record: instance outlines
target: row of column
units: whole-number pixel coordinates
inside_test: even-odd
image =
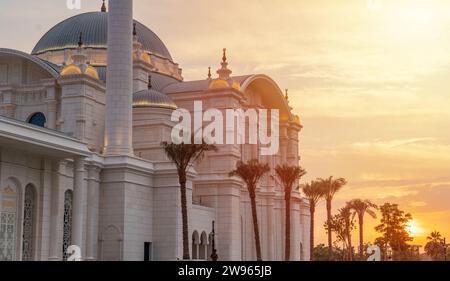
[[[78,157],[73,158],[73,193],[72,210],[71,233],[71,245],[76,245],[80,247],[83,260],[97,260],[98,228],[99,192],[99,174],[100,168],[92,164],[86,165],[84,158]],[[61,224],[63,221],[63,216],[60,212],[64,203],[61,199],[64,193],[65,175],[64,171],[67,162],[63,161],[56,161],[52,179],[51,198],[49,245],[49,260],[61,260],[62,251],[61,250],[62,239],[61,232],[62,231]]]

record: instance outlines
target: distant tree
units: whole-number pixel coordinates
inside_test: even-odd
[[[377,205],[368,200],[355,199],[353,200],[352,200],[348,203],[350,208],[354,210],[358,218],[359,228],[359,253],[360,259],[363,259],[364,253],[364,242],[363,231],[364,217],[366,213],[370,215],[371,217],[376,218],[376,214],[374,210],[371,209],[378,209]]]
[[[336,236],[336,242],[342,243],[343,247],[344,254],[343,260],[352,260],[353,254],[353,249],[351,241],[351,231],[355,228],[355,224],[353,216],[350,208],[347,206],[340,209],[337,215],[332,216],[330,220],[325,222],[324,226],[327,232],[334,232]]]
[[[332,201],[335,195],[347,182],[344,178],[340,178],[334,179],[331,175],[329,178],[323,179],[319,178],[318,180],[320,183],[324,191],[324,195],[323,195],[326,201],[327,217],[327,221],[331,220],[332,214]],[[330,260],[333,260],[332,249],[332,232],[328,232],[328,240],[329,254]]]
[[[412,219],[411,215],[399,209],[397,204],[384,203],[386,204],[380,206],[381,218],[380,224],[374,229],[383,235],[375,240],[375,244],[380,245],[385,260],[386,258],[388,246],[392,249],[393,254],[393,258],[402,259],[402,253],[408,253],[410,248],[407,242],[414,240],[409,235],[408,231],[406,230],[408,222]]]
[[[323,244],[318,244],[320,245],[315,246],[313,250],[314,261],[328,261],[329,259],[329,251],[328,247]],[[343,250],[335,246],[333,248],[333,255],[335,258],[335,260],[342,261],[343,259]]]
[[[323,196],[324,192],[321,184],[317,181],[311,181],[311,183],[308,183],[302,186],[301,188],[306,198],[308,199],[310,208],[310,260],[314,260],[313,250],[314,248],[314,234],[315,210],[316,206],[319,201]]]
[[[261,247],[256,206],[256,190],[258,181],[262,178],[262,176],[270,171],[270,167],[266,164],[262,164],[256,159],[252,159],[245,163],[240,161],[237,164],[236,169],[229,173],[230,176],[237,176],[241,178],[246,184],[250,197],[254,230],[257,260],[262,262]]]
[[[207,144],[204,142],[200,144],[194,144],[193,137],[191,143],[189,144],[183,142],[179,144],[163,142],[162,145],[167,156],[176,166],[180,185],[181,200],[182,222],[183,251],[183,260],[190,260],[189,246],[188,223],[187,200],[186,190],[187,174],[187,170],[190,165],[203,157],[205,152],[218,149],[213,145]]]
[[[297,186],[300,178],[306,174],[306,171],[302,168],[298,166],[290,166],[285,164],[281,166],[279,164],[275,169],[276,175],[283,185],[285,198],[285,260],[289,262],[290,256],[290,246],[291,218],[291,196],[294,184]]]
[[[425,246],[425,251],[432,259],[436,261],[445,259],[444,258],[445,250],[444,244],[444,240],[441,235],[438,231],[433,231],[427,238],[427,242]]]

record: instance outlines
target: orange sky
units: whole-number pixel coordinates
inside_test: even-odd
[[[450,238],[450,118],[448,97],[450,80],[450,2],[446,0],[332,0],[244,0],[197,0],[135,0],[135,18],[149,26],[166,43],[174,59],[184,70],[185,80],[206,78],[207,66],[218,67],[223,46],[228,48],[230,65],[235,74],[264,73],[273,77],[281,87],[290,89],[291,103],[296,113],[301,116],[304,128],[301,134],[301,164],[309,171],[305,180],[332,175],[348,178],[349,184],[336,197],[335,210],[348,200],[355,198],[370,199],[379,204],[386,202],[398,203],[402,209],[411,212],[419,229],[415,243],[422,243],[427,234],[436,229]],[[74,14],[100,9],[101,1],[82,0],[82,11],[71,11],[65,8],[65,0],[2,0],[0,4],[0,46],[13,48],[29,52],[45,31],[58,22]],[[322,226],[324,219],[324,205],[319,205],[316,239],[320,242],[326,241]],[[366,232],[368,240],[373,240],[375,220],[367,219]]]

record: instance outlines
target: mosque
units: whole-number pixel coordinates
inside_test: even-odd
[[[171,113],[179,107],[193,112],[193,101],[203,101],[203,109],[254,108],[278,109],[280,113],[280,147],[277,155],[261,156],[259,144],[217,144],[218,150],[209,152],[188,173],[188,201],[190,252],[193,260],[210,260],[213,239],[220,260],[256,260],[250,201],[246,187],[240,179],[228,175],[238,162],[256,158],[273,168],[280,163],[298,164],[299,160],[299,133],[302,127],[299,117],[293,114],[287,99],[274,80],[263,74],[232,76],[225,51],[217,75],[205,72],[205,79],[185,82],[180,68],[162,41],[155,33],[132,17],[133,0],[110,0],[107,8],[104,0],[100,11],[80,14],[60,22],[43,35],[30,54],[10,49],[0,49],[0,260],[45,261],[67,260],[67,247],[74,244],[80,247],[82,260],[124,260],[131,261],[158,260],[176,260],[182,258],[182,233],[180,195],[177,171],[173,163],[166,157],[161,145],[162,141],[169,141],[173,124]],[[276,177],[267,175],[258,184],[257,201],[263,260],[280,260],[284,259],[284,193]],[[297,190],[292,196],[291,260],[309,260],[309,205]]]

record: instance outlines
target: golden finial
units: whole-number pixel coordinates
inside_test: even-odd
[[[211,67],[208,67],[208,79],[211,79],[212,76],[211,71]]]
[[[105,0],[103,0],[103,3],[101,8],[101,12],[106,12],[106,7]]]
[[[227,61],[226,52],[227,49],[225,48],[223,48],[223,54],[222,61],[225,62]]]

